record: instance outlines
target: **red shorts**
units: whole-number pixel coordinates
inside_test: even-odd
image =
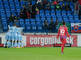
[[[66,39],[64,38],[59,39],[61,40],[62,44],[66,44]]]

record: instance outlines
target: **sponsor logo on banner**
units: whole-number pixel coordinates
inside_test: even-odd
[[[61,44],[60,38],[59,40],[57,40],[56,35],[27,35],[26,40],[26,47],[53,47],[55,43],[56,44]],[[72,44],[73,48],[75,46],[77,46],[77,36],[76,35],[72,35],[71,37],[66,39],[67,43],[68,43]]]

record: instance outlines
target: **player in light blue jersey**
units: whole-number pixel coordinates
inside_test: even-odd
[[[21,33],[23,28],[17,27],[16,28],[16,24],[13,24],[15,25],[10,27],[9,25],[9,34],[8,32],[9,38],[7,35],[6,38],[7,39],[11,41],[11,47],[21,47],[22,38]],[[8,41],[8,43],[9,43],[9,42]]]
[[[7,41],[8,43],[9,35],[8,36],[9,32],[8,32],[5,37],[6,40],[4,44],[4,47],[8,47]]]
[[[17,33],[21,35],[22,33],[23,28],[19,27],[17,29]]]
[[[12,34],[10,30],[6,35],[5,40],[6,38],[7,47],[11,47],[11,38],[12,40],[11,35]]]
[[[18,37],[18,47],[20,48],[22,45],[22,35],[19,34]]]
[[[14,26],[9,27],[9,31],[11,31],[12,32],[11,37],[12,48],[13,46],[14,48],[14,44],[16,32],[16,25],[14,23]]]
[[[18,47],[18,42],[17,44],[18,39],[18,35],[19,34],[15,33],[14,38],[14,46],[15,48]]]

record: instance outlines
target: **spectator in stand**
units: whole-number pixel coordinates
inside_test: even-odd
[[[56,1],[54,1],[53,4],[56,5],[59,3]]]
[[[78,0],[75,4],[75,10],[74,14],[78,14],[79,12],[79,3]]]
[[[49,29],[51,33],[52,32],[54,31],[54,23],[52,18],[51,21],[49,25]]]
[[[15,15],[14,24],[17,24],[15,25],[19,26],[18,21],[19,17],[16,17]]]
[[[10,22],[14,23],[15,16],[12,14],[9,18],[9,23],[12,23]]]
[[[29,11],[27,9],[26,15],[27,13],[27,18],[30,19],[31,17],[31,15]]]
[[[55,25],[55,32],[59,31],[58,30],[58,20],[56,20]]]
[[[22,10],[23,16],[23,18],[26,19],[27,18],[26,11],[27,13],[27,9],[25,5],[23,7],[23,12]]]
[[[78,0],[73,0],[74,3],[78,2],[76,1]]]
[[[49,1],[46,5],[46,10],[50,10],[50,4]]]
[[[53,3],[51,3],[51,9],[54,9],[55,7]]]
[[[46,4],[48,4],[48,1],[46,0],[43,1],[43,5],[45,8]]]
[[[37,4],[35,4],[31,7],[34,7],[32,9],[32,13],[31,17],[34,18],[35,18],[36,12],[36,10]]]
[[[30,3],[28,3],[27,10],[31,15],[32,12],[32,4]]]
[[[63,11],[64,9],[65,11],[65,5],[63,3],[61,7]]]
[[[37,0],[37,4],[43,2],[41,0]]]
[[[42,2],[38,4],[39,11],[40,10],[44,9],[43,3]]]
[[[36,9],[36,14],[39,14],[39,10],[37,6]]]
[[[66,11],[67,11],[71,10],[70,5],[66,4],[65,7]]]
[[[81,0],[78,0],[78,1],[81,6]]]
[[[23,10],[21,10],[20,15],[19,17],[21,18],[25,18],[23,17],[24,13],[23,15]]]
[[[53,1],[53,4],[56,10],[56,5],[59,3],[57,1]]]
[[[56,10],[61,10],[61,7],[58,3],[56,6]]]
[[[44,20],[43,27],[44,28],[44,32],[47,32],[48,30],[48,24],[47,20]]]
[[[27,9],[25,5],[23,5],[22,10],[24,11],[28,10]]]

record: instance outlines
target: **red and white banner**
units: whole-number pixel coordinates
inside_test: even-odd
[[[78,44],[77,43],[78,36],[76,35],[72,35],[70,41],[71,39],[71,47],[77,47]]]
[[[56,39],[56,35],[27,35],[26,40],[26,47],[54,47],[55,44],[61,44],[60,38],[59,40]],[[77,47],[77,35],[73,35],[68,39],[66,39],[68,44],[69,43],[70,43],[72,47]]]

